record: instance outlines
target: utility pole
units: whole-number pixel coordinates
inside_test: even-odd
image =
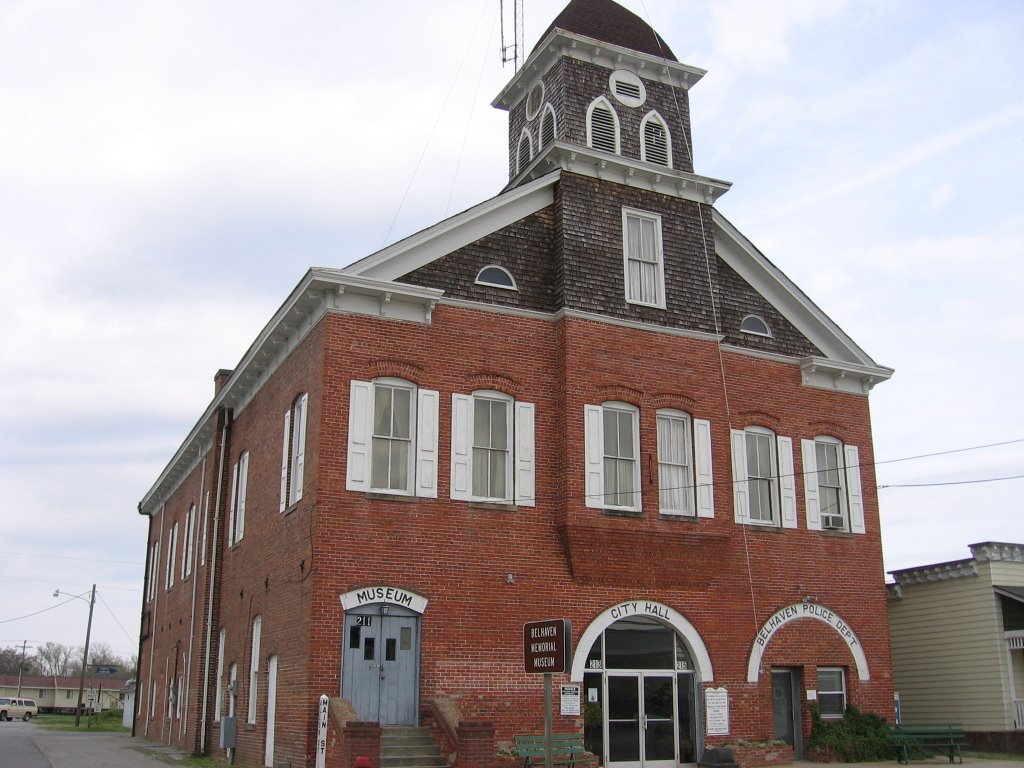
[[[80,724],[80,718],[83,702],[84,682],[87,666],[91,629],[91,625],[95,600],[96,585],[93,583],[89,606],[89,613],[81,673],[77,707],[76,710],[75,723],[76,729]]]
[[[20,699],[22,691],[22,679],[25,660],[26,649],[27,645],[27,641],[23,641],[23,647],[20,665],[19,666],[19,672],[18,691],[17,695]]]

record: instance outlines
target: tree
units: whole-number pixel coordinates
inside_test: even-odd
[[[75,671],[80,670],[80,664],[74,664],[74,656],[77,649],[57,643],[47,642],[38,647],[35,654],[35,660],[42,673],[48,676],[65,677],[73,675]]]
[[[0,649],[0,674],[15,676],[19,674],[19,669],[25,675],[38,675],[40,671],[35,659],[32,655],[25,654],[22,647],[13,646]]]

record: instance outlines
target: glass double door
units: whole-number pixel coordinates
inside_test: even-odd
[[[608,672],[606,678],[607,691],[604,699],[608,703],[607,724],[609,764],[615,768],[674,768],[677,764],[677,714],[676,675],[664,672]]]

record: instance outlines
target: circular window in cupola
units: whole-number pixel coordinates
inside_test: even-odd
[[[610,75],[609,84],[611,92],[616,100],[628,107],[640,107],[646,102],[646,89],[640,77],[628,70],[616,70]]]
[[[544,98],[545,92],[543,82],[537,81],[530,90],[527,97],[526,114],[528,120],[533,120],[539,112],[544,102]]]

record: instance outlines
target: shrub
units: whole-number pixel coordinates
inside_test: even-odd
[[[874,713],[863,713],[854,707],[848,707],[843,718],[839,720],[823,720],[816,706],[811,705],[812,725],[809,747],[819,750],[829,759],[851,762],[885,761],[892,758],[892,751],[887,739],[887,727],[885,719]]]

